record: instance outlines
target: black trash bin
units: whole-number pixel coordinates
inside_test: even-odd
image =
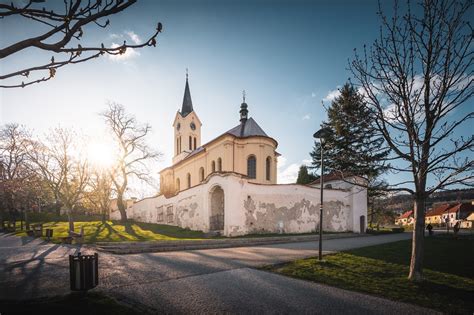
[[[82,255],[79,251],[78,255],[69,255],[70,275],[70,289],[73,291],[86,291],[95,287],[98,285],[98,254],[96,253],[92,255]]]

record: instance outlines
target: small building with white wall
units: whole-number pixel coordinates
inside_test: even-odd
[[[172,225],[207,232],[217,232],[226,236],[266,233],[306,233],[315,231],[319,228],[320,210],[320,190],[317,183],[308,185],[290,184],[277,184],[277,141],[267,135],[254,119],[248,117],[248,106],[244,99],[240,111],[240,124],[205,144],[201,145],[201,122],[195,113],[192,104],[188,80],[186,79],[185,93],[181,111],[177,112],[173,126],[175,147],[174,151],[173,164],[160,172],[160,192],[158,196],[141,200],[133,204],[127,211],[128,217],[137,221]],[[324,188],[323,231],[348,231],[364,233],[367,221],[367,190],[349,182],[331,182],[333,186]],[[121,214],[117,211],[111,213],[111,219],[119,219]]]

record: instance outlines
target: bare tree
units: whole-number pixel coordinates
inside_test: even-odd
[[[85,191],[89,178],[89,171],[87,159],[81,153],[82,151],[77,142],[77,135],[70,130],[62,128],[55,128],[49,135],[46,142],[37,142],[35,149],[31,153],[31,159],[36,164],[39,174],[41,174],[48,184],[56,199],[57,203],[65,208],[68,214],[69,228],[72,232],[74,229],[74,225],[72,212],[74,208],[84,197]]]
[[[0,131],[0,194],[1,198],[0,209],[0,221],[3,222],[4,216],[3,210],[5,209],[16,218],[16,214],[21,210],[25,210],[25,206],[24,202],[29,193],[28,189],[30,188],[29,182],[33,181],[34,175],[28,163],[28,157],[27,153],[30,145],[30,132],[24,127],[17,124],[6,124]]]
[[[152,182],[146,163],[157,159],[161,156],[161,153],[155,151],[148,146],[145,140],[151,129],[150,125],[146,124],[139,124],[134,117],[126,113],[122,105],[114,103],[110,103],[108,109],[102,113],[106,123],[109,128],[118,147],[118,158],[117,163],[111,174],[111,178],[114,185],[117,196],[117,205],[121,215],[121,221],[127,222],[126,204],[124,200],[125,194],[128,188],[129,180],[134,177],[147,182]]]
[[[405,191],[414,195],[415,227],[413,234],[412,250],[409,279],[416,281],[422,280],[425,209],[425,202],[429,195],[438,190],[445,189],[453,185],[473,185],[474,167],[472,156],[474,141],[472,134],[465,136],[460,135],[460,127],[473,123],[474,113],[467,103],[474,93],[473,78],[473,29],[467,20],[472,12],[472,1],[431,0],[420,2],[420,14],[415,14],[409,2],[404,11],[395,3],[393,17],[387,17],[380,8],[379,13],[382,24],[379,38],[375,41],[370,49],[365,49],[361,57],[357,52],[349,67],[365,95],[368,104],[376,117],[376,128],[383,137],[387,146],[391,149],[390,162],[391,171],[409,174],[410,178],[405,181],[389,185],[388,189],[394,191]]]
[[[22,87],[49,80],[55,76],[57,69],[70,64],[82,63],[106,54],[115,55],[120,55],[125,53],[127,49],[135,49],[147,46],[156,46],[156,39],[162,28],[162,24],[158,23],[156,30],[147,40],[142,43],[131,45],[124,41],[122,45],[115,47],[105,47],[103,43],[96,46],[81,46],[80,42],[87,26],[94,25],[105,29],[110,23],[106,18],[125,10],[138,1],[134,0],[98,0],[81,3],[81,0],[64,0],[64,8],[61,12],[49,9],[38,7],[37,3],[42,1],[29,0],[25,5],[13,2],[9,4],[0,3],[0,18],[22,18],[27,22],[37,23],[40,28],[43,27],[47,29],[39,35],[23,39],[0,49],[0,60],[29,48],[37,49],[54,53],[50,61],[30,67],[24,67],[11,72],[0,74],[0,80],[18,78],[17,82],[10,84],[1,84],[0,88],[9,88]]]
[[[99,211],[102,216],[102,222],[105,222],[108,213],[110,208],[112,192],[113,192],[112,186],[113,184],[108,170],[96,170],[91,173],[89,184],[90,189],[87,193],[87,199],[91,205],[94,209]]]

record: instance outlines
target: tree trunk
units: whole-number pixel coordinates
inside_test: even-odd
[[[57,196],[55,199],[55,211],[57,216],[59,217],[61,214],[61,204]]]
[[[68,208],[67,212],[69,225],[69,231],[74,231],[74,222],[72,212],[72,206],[68,205],[67,206],[67,210]]]
[[[423,278],[422,268],[423,266],[424,232],[425,220],[425,196],[416,196],[414,204],[415,221],[413,233],[412,246],[412,250],[410,268],[408,279],[414,281],[421,281]]]
[[[30,228],[29,220],[28,216],[28,213],[25,209],[24,215],[26,230],[28,231]]]
[[[121,221],[122,223],[126,223],[128,219],[127,220],[127,215],[125,205],[123,199],[123,194],[121,193],[119,193],[117,197],[117,205],[120,212],[121,217]]]

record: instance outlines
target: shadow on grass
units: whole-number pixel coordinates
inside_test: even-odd
[[[426,237],[424,243],[424,268],[435,271],[457,275],[463,277],[474,278],[474,243],[474,237],[462,235],[457,240],[450,237]],[[347,251],[347,253],[357,256],[375,259],[394,264],[409,266],[411,254],[411,240],[405,240],[386,244],[361,248]],[[452,258],[457,256],[457,260]]]
[[[142,241],[146,240],[146,238],[136,233],[135,229],[133,227],[134,223],[129,221],[124,223],[125,228],[125,232],[139,240]]]
[[[102,231],[106,228],[106,222],[101,222],[101,224],[96,227],[96,231],[88,238],[88,240],[90,243],[94,243],[96,242],[98,237]]]
[[[127,241],[129,240],[118,231],[113,228],[108,222],[104,222],[106,223],[104,224],[108,231],[108,234],[105,236],[103,241],[105,241],[111,239],[112,234],[116,234],[122,241]]]

